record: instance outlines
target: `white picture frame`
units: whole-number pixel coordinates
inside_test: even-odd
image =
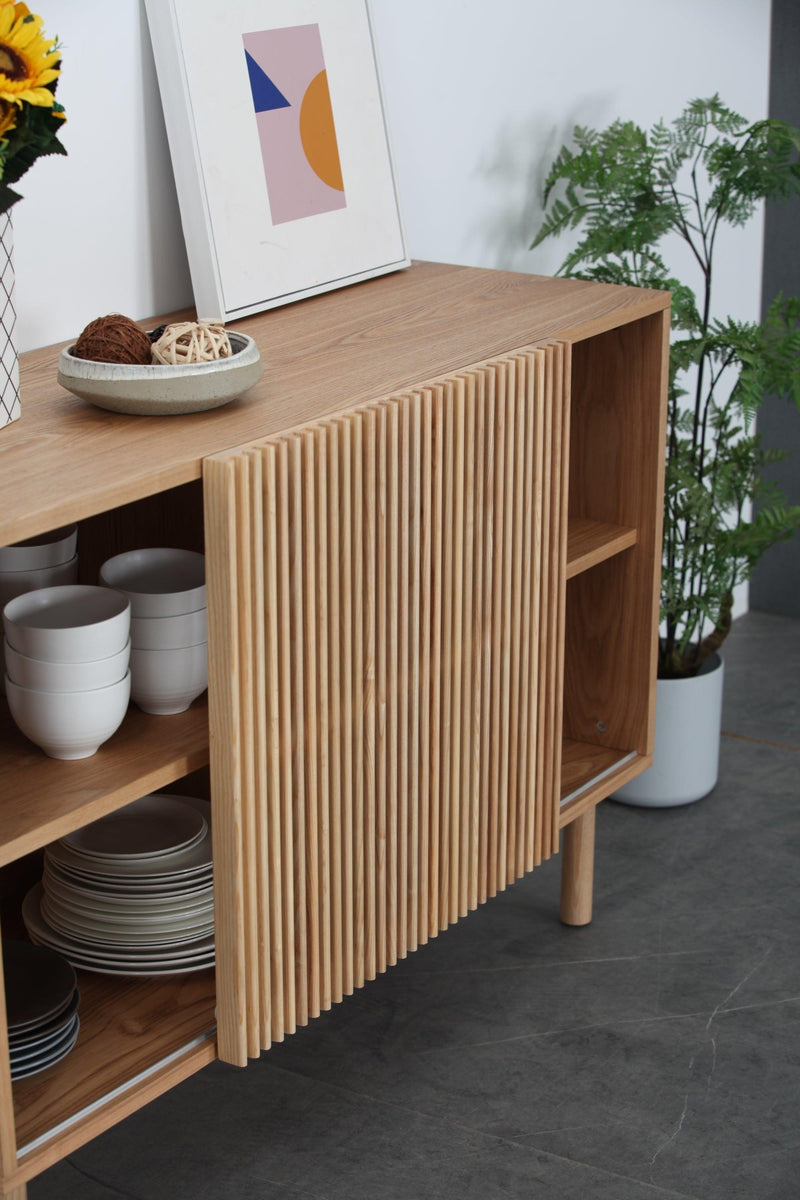
[[[145,0],[198,317],[218,317],[229,321],[408,266],[366,0]]]

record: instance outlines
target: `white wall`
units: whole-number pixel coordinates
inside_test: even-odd
[[[568,0],[556,5],[529,0],[374,0],[371,7],[409,251],[413,257],[552,274],[563,256],[563,246],[548,243],[533,254],[526,249],[539,222],[541,179],[550,161],[576,122],[603,125],[621,115],[646,124],[676,115],[688,98],[719,91],[725,100],[752,119],[767,114],[769,0]],[[70,157],[39,160],[19,185],[24,199],[15,209],[19,349],[26,349],[71,337],[96,315],[117,309],[137,319],[191,303],[191,290],[143,5],[137,0],[43,0],[33,8],[65,46],[59,96],[69,115],[63,136]],[[730,238],[730,257],[716,283],[719,302],[742,317],[757,316],[761,265],[761,221]]]
[[[541,184],[554,155],[577,123],[603,127],[618,116],[649,126],[660,117],[671,120],[690,98],[719,92],[725,101],[752,120],[767,115],[770,0],[528,0],[371,0],[371,11],[409,253],[416,258],[553,274],[564,255],[565,245],[549,242],[532,254],[527,248],[541,219]],[[69,118],[62,137],[70,156],[38,161],[19,186],[24,198],[15,208],[18,349],[23,350],[74,337],[92,317],[116,310],[138,319],[192,304],[191,288],[143,3],[139,0],[43,0],[33,8],[64,47],[59,95]],[[763,222],[760,218],[719,245],[728,252],[716,274],[715,297],[720,310],[749,320],[759,318]],[[747,588],[737,590],[736,614],[746,609]]]

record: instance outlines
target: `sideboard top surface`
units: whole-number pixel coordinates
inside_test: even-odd
[[[261,382],[233,403],[212,411],[178,417],[132,417],[100,410],[65,391],[55,382],[60,344],[21,355],[21,419],[0,431],[0,546],[201,477],[204,457],[411,387],[523,345],[555,337],[575,342],[668,308],[669,293],[443,264],[415,263],[409,269],[238,321],[235,327],[257,340],[265,369]]]

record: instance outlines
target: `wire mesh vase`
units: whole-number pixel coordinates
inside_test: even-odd
[[[8,425],[20,417],[19,379],[18,359],[14,337],[16,318],[14,299],[13,230],[10,212],[0,213],[0,428]]]

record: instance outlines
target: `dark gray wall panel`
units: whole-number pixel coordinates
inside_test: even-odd
[[[800,5],[797,0],[772,0],[772,18],[769,115],[800,126]],[[787,202],[767,206],[762,300],[765,308],[777,293],[800,295],[800,196]],[[750,607],[800,618],[800,537],[799,533],[792,541],[772,548],[756,570],[750,589]],[[759,416],[758,427],[767,445],[790,450],[791,456],[773,469],[773,477],[779,481],[791,503],[800,504],[800,414],[789,404],[772,399],[766,402]]]

